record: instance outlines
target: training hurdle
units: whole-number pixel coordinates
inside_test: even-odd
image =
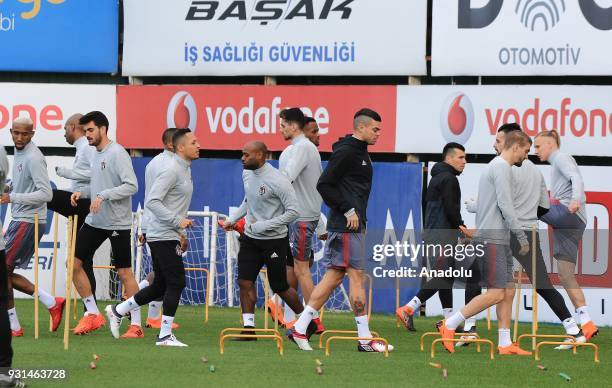
[[[437,338],[432,342],[431,347],[431,358],[435,358],[435,345],[438,343],[442,343],[446,341],[449,341],[454,343],[458,342],[473,343],[478,343],[476,344],[484,343],[489,345],[489,355],[491,360],[494,359],[494,346],[493,342],[487,339],[455,339],[457,338],[451,339]]]
[[[323,342],[324,336],[332,334],[354,334],[352,335],[358,334],[358,332],[354,330],[327,330],[320,334],[319,339],[319,348],[323,348]],[[379,333],[375,331],[371,331],[371,334],[375,337],[380,337]]]
[[[577,347],[590,347],[594,349],[594,363],[600,363],[599,356],[599,346],[595,344],[591,343],[574,343],[572,344],[574,351],[574,355]],[[568,345],[568,342],[550,341],[544,341],[537,343],[534,355],[536,361],[540,361],[540,356],[539,352],[541,347],[547,345]]]
[[[439,332],[427,332],[420,336],[420,350],[423,351],[425,350],[424,344],[425,338],[430,336],[435,337],[439,337],[441,336]],[[455,337],[471,336],[477,338],[475,339],[480,339],[480,336],[475,332],[469,333],[465,332],[467,333],[455,333]],[[480,342],[479,344],[477,341],[477,352],[481,352]],[[469,341],[465,341],[463,342],[467,342]]]
[[[325,347],[325,355],[328,356],[330,355],[330,346],[332,341],[358,341],[362,340],[366,341],[371,341],[375,340],[383,342],[385,345],[385,350],[384,354],[385,358],[389,357],[388,342],[385,338],[379,337],[367,338],[369,337],[352,337],[336,336],[332,336],[327,339]]]
[[[271,329],[262,329],[230,328],[224,328],[220,333],[220,354],[223,355],[224,353],[224,343],[226,339],[231,338],[238,338],[271,339],[275,340],[280,355],[283,356],[284,352],[283,338],[277,330]],[[243,334],[243,332],[248,332],[254,334]],[[265,333],[263,334],[256,334],[258,333]]]
[[[77,230],[76,226],[78,222],[78,217],[76,214],[73,219],[71,215],[68,219],[68,234],[67,253],[68,253],[66,261],[67,266],[66,285],[66,304],[65,308],[66,314],[64,320],[64,337],[63,341],[64,345],[64,350],[68,350],[69,346],[69,331],[70,321],[69,316],[71,301],[71,295],[73,288],[73,276],[74,260]]]

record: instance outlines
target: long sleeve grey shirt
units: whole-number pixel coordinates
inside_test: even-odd
[[[82,136],[73,143],[76,148],[75,160],[74,158],[72,170],[61,166],[57,168],[57,175],[64,178],[72,180],[71,189],[72,192],[81,192],[81,198],[90,198],[91,159],[96,151],[94,147],[89,145],[86,137]]]
[[[489,163],[480,178],[478,189],[478,199],[476,221],[477,232],[475,236],[477,240],[502,245],[510,245],[510,231],[516,235],[522,246],[527,244],[527,238],[519,222],[514,208],[512,196],[512,187],[513,183],[511,166],[499,155]]]
[[[583,179],[575,159],[570,155],[557,150],[550,155],[549,162],[552,166],[551,185],[551,196],[567,206],[574,200],[579,201],[581,205],[576,215],[586,224],[587,223],[586,204],[586,198]]]
[[[146,204],[149,192],[154,182],[162,171],[167,167],[168,162],[172,160],[174,156],[173,152],[165,150],[163,152],[155,156],[147,165],[145,169],[145,190],[144,203]],[[142,218],[141,227],[141,231],[145,234],[147,233],[148,225],[151,222],[150,217],[151,217],[150,212],[145,205]]]
[[[17,221],[24,221],[33,223],[35,218],[35,213],[38,213],[39,221],[40,225],[46,223],[47,206],[47,202],[51,201],[53,195],[48,175],[45,157],[39,149],[33,142],[29,142],[22,150],[15,149],[12,177],[12,191],[10,195],[12,220]]]
[[[527,230],[538,226],[538,207],[549,208],[550,204],[548,196],[548,192],[542,172],[528,159],[523,162],[521,167],[512,166],[513,190],[513,198],[514,206],[519,223],[523,229]]]
[[[283,238],[287,236],[287,225],[298,218],[298,207],[295,192],[287,177],[269,164],[265,163],[261,168],[252,171],[248,170],[243,170],[243,178],[245,197],[241,205],[229,220],[233,223],[246,215],[245,234],[251,238],[265,240]]]
[[[97,213],[91,213],[87,216],[86,223],[93,227],[108,230],[122,230],[131,229],[132,223],[131,197],[138,191],[137,181],[130,156],[124,148],[112,140],[103,150],[95,152],[91,163],[91,191],[92,199],[99,195],[103,200],[100,209]]]
[[[8,176],[9,170],[9,164],[6,152],[4,147],[0,145],[0,193],[4,193],[5,184]],[[5,242],[3,237],[2,228],[0,228],[0,251],[5,249]]]
[[[156,178],[146,189],[149,193],[144,207],[149,213],[149,224],[147,228],[147,241],[156,241],[180,240],[181,230],[179,226],[180,222],[186,218],[193,191],[190,163],[177,155],[173,155],[166,159],[165,165]]]
[[[302,134],[294,138],[291,145],[282,152],[279,159],[279,170],[289,179],[296,193],[298,203],[299,221],[315,221],[319,219],[321,210],[322,198],[316,188],[317,183],[322,171],[320,155],[315,145]]]

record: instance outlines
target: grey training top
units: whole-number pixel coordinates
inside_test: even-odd
[[[550,204],[548,196],[548,192],[542,172],[528,159],[523,162],[521,167],[512,166],[513,190],[513,198],[514,206],[519,223],[523,229],[530,229],[533,227],[538,227],[538,219],[537,215],[538,207],[549,208]]]
[[[146,204],[148,198],[148,194],[155,180],[163,170],[167,167],[169,162],[173,159],[174,153],[165,149],[163,152],[155,156],[147,165],[145,169],[145,190],[144,203]],[[143,213],[141,225],[141,230],[143,234],[146,234],[151,215],[149,210],[145,206]]]
[[[75,160],[74,160],[72,169],[61,167],[57,167],[57,175],[64,178],[72,180],[71,189],[72,192],[81,192],[81,198],[91,198],[90,189],[91,167],[90,168],[92,156],[96,151],[95,147],[90,146],[86,137],[82,136],[73,143],[76,148]]]
[[[8,176],[9,170],[9,164],[6,152],[4,147],[0,145],[0,193],[4,192],[5,184]],[[2,234],[2,230],[0,227],[0,251],[5,249],[5,242]]]
[[[585,224],[587,223],[586,204],[586,198],[583,179],[576,162],[574,158],[570,155],[557,150],[550,155],[549,160],[552,167],[551,184],[551,196],[559,201],[564,205],[568,206],[572,200],[580,201],[581,206],[576,214]]]
[[[100,209],[97,213],[90,213],[86,219],[86,223],[93,227],[108,230],[126,230],[132,227],[132,210],[131,197],[139,190],[131,159],[126,150],[114,141],[110,142],[103,150],[95,152],[91,163],[91,187],[92,201],[97,195],[103,199]]]
[[[181,230],[179,226],[180,222],[186,218],[193,191],[190,163],[177,155],[172,155],[166,159],[165,165],[161,170],[155,180],[147,186],[148,196],[145,202],[145,209],[149,214],[147,232],[147,241],[156,241],[180,240]]]
[[[295,191],[298,202],[299,221],[314,221],[319,220],[322,202],[322,198],[316,188],[317,183],[322,171],[320,155],[315,145],[302,134],[292,139],[292,144],[281,153],[279,160],[279,170],[288,177]]]
[[[35,213],[38,213],[40,225],[46,223],[47,207],[47,202],[51,201],[53,194],[48,176],[46,160],[43,154],[33,142],[29,142],[22,150],[15,149],[15,152],[12,175],[12,191],[10,195],[12,220],[17,221],[24,221],[34,223]]]
[[[245,197],[240,207],[229,220],[233,223],[246,215],[246,221],[245,234],[251,238],[260,239],[279,239],[287,236],[287,225],[298,218],[298,207],[295,192],[289,180],[279,171],[266,162],[261,168],[252,171],[248,170],[243,171],[243,178]]]
[[[480,178],[478,189],[478,199],[476,219],[476,239],[500,245],[510,245],[510,230],[515,233],[521,245],[528,244],[526,236],[522,230],[514,208],[512,196],[512,174],[510,164],[498,155],[487,166]]]

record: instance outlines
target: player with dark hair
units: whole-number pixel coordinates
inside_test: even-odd
[[[182,292],[185,286],[185,273],[182,257],[181,239],[184,229],[192,226],[193,220],[188,219],[187,215],[193,191],[191,172],[191,163],[199,157],[199,144],[195,135],[188,129],[178,129],[173,134],[172,141],[175,155],[169,156],[153,181],[149,182],[148,193],[144,208],[148,210],[147,242],[150,247],[155,275],[153,282],[125,301],[115,306],[109,304],[105,309],[112,335],[119,339],[119,330],[122,319],[125,315],[145,304],[163,296],[163,314],[160,332],[155,345],[162,346],[187,347],[172,334],[172,325]]]
[[[96,148],[91,164],[91,180],[90,187],[92,200],[89,213],[84,224],[78,232],[76,241],[73,280],[75,287],[86,306],[86,313],[74,329],[74,334],[79,335],[86,334],[97,329],[105,324],[105,319],[99,311],[86,274],[83,269],[83,262],[92,261],[96,251],[105,240],[110,239],[113,255],[113,262],[120,280],[124,287],[126,296],[131,298],[139,289],[131,268],[132,263],[131,240],[132,216],[131,196],[139,189],[130,156],[122,146],[108,138],[108,120],[102,112],[94,111],[83,116],[79,121],[84,127],[89,144]],[[122,338],[140,338],[144,337],[140,322],[140,309],[135,309],[131,315],[131,324]],[[76,191],[70,198],[74,206],[80,198],[81,193]]]
[[[367,107],[354,114],[353,127],[353,134],[340,139],[333,147],[333,152],[328,163],[317,184],[317,188],[323,199],[330,209],[328,224],[329,235],[326,242],[323,260],[327,263],[327,271],[313,291],[307,306],[293,328],[286,333],[302,350],[311,350],[306,331],[316,313],[328,299],[332,292],[343,280],[346,274],[349,278],[351,305],[354,311],[359,337],[372,338],[368,323],[368,317],[366,313],[363,271],[366,259],[365,242],[366,210],[372,183],[373,170],[367,147],[376,143],[380,135],[381,118],[379,114]],[[358,350],[366,352],[384,352],[385,346],[382,342],[371,340],[363,340],[358,342]],[[389,351],[394,348],[390,344]]]
[[[306,138],[307,138],[318,148],[320,144],[320,132],[318,124],[314,118],[310,117],[305,117],[304,121],[303,132]]]
[[[433,167],[431,173],[432,177],[427,188],[425,217],[424,222],[424,241],[428,244],[434,244],[442,246],[455,246],[461,233],[472,236],[465,226],[460,212],[461,202],[461,192],[457,176],[463,172],[466,164],[465,148],[457,143],[449,143],[444,146],[442,154],[443,161]],[[454,278],[436,277],[426,282],[409,303],[397,309],[396,314],[408,330],[414,330],[412,319],[414,314],[424,302],[430,298],[437,292],[440,298],[445,319],[452,313],[453,299],[452,291]],[[437,257],[429,257],[430,267],[437,270],[446,270],[455,266],[454,256],[446,257],[442,254]]]

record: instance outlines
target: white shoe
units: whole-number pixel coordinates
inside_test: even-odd
[[[460,347],[465,346],[471,344],[468,342],[456,342],[455,345],[455,347]],[[477,337],[472,335],[464,335],[466,336],[461,336],[460,339],[469,339],[467,340],[477,339]]]
[[[287,337],[296,344],[299,348],[299,349],[307,351],[311,351],[313,350],[309,343],[308,338],[307,336],[299,333],[293,328],[287,331]]]
[[[586,343],[587,341],[585,336],[581,332],[575,336],[571,339],[569,338],[565,339],[564,343],[565,341],[569,345],[560,345],[554,348],[557,350],[567,350],[572,349],[575,347],[571,345],[570,344],[573,343]]]
[[[120,338],[120,328],[122,320],[122,317],[119,317],[115,312],[112,305],[107,305],[105,309],[106,315],[109,322],[109,326],[112,336],[117,339]]]
[[[163,346],[182,347],[188,347],[188,345],[181,342],[177,340],[177,338],[172,334],[171,334],[162,338],[158,338],[156,342],[156,346]]]
[[[364,343],[359,342],[358,347],[358,351],[363,352],[373,352],[384,353],[385,351],[386,346],[384,342],[376,340],[376,341],[372,340],[367,343],[363,344]],[[388,345],[388,351],[390,352],[394,350],[394,346],[389,344]]]

